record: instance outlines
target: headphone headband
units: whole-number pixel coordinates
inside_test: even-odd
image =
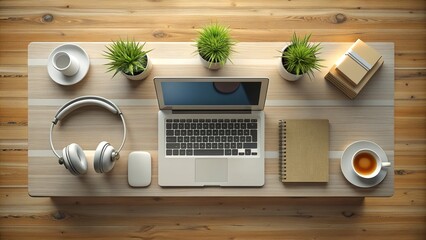
[[[71,100],[63,105],[56,113],[51,125],[50,130],[50,144],[51,148],[54,153],[59,159],[60,162],[63,158],[57,153],[53,145],[53,139],[52,135],[53,129],[57,122],[75,110],[85,106],[98,106],[106,109],[116,115],[119,115],[122,121],[123,125],[123,139],[121,145],[115,154],[118,159],[119,153],[123,147],[125,142],[127,133],[126,129],[126,125],[123,114],[116,104],[109,100],[105,98],[98,96],[81,96],[83,97],[78,97]]]
[[[114,114],[121,114],[121,112],[117,105],[115,104],[111,101],[105,98],[98,96],[83,96],[71,100],[65,104],[59,109],[55,115],[54,119],[51,121],[55,124],[73,111],[82,107],[87,106],[98,106],[104,108],[108,110]]]

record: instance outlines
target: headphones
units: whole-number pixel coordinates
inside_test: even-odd
[[[62,119],[70,113],[75,110],[85,106],[98,106],[108,110],[114,114],[119,115],[122,121],[124,130],[122,143],[118,150],[116,151],[111,144],[105,141],[100,142],[96,149],[94,156],[94,168],[97,173],[109,172],[115,166],[115,161],[119,159],[120,155],[119,154],[123,147],[126,139],[126,124],[122,113],[118,107],[111,101],[102,97],[96,96],[83,96],[71,100],[60,108],[53,119],[50,129],[50,145],[53,152],[58,158],[59,164],[63,165],[74,175],[81,175],[86,173],[88,168],[87,160],[82,148],[78,144],[73,143],[65,147],[62,152],[62,157],[57,153],[53,145],[53,141],[52,134],[54,126]]]

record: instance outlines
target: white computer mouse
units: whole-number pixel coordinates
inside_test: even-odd
[[[151,156],[148,152],[140,151],[134,151],[129,154],[128,161],[128,182],[130,186],[135,187],[145,187],[151,184]]]

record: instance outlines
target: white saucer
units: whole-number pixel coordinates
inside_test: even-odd
[[[351,144],[347,147],[343,153],[341,160],[341,169],[343,174],[348,181],[354,185],[362,188],[366,188],[375,186],[384,180],[387,174],[387,169],[385,168],[382,169],[377,176],[371,179],[364,179],[358,176],[353,170],[351,164],[352,157],[355,153],[357,151],[365,148],[370,149],[377,153],[384,163],[388,161],[388,159],[385,152],[380,146],[375,143],[370,141],[363,140],[361,141],[357,141]]]
[[[90,66],[90,62],[88,54],[79,46],[75,44],[64,44],[59,46],[53,50],[49,56],[47,65],[48,73],[51,79],[55,82],[61,85],[72,85],[77,83],[81,81],[86,75],[88,71]],[[79,61],[80,65],[79,71],[75,75],[71,76],[66,76],[64,75],[53,67],[52,59],[55,53],[61,51],[66,52],[75,57]]]

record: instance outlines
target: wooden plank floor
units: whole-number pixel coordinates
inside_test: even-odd
[[[32,0],[0,0],[0,239],[54,239],[71,238],[90,239],[94,238],[107,239],[206,239],[340,239],[344,238],[361,239],[425,239],[426,233],[426,2],[422,0],[395,1],[391,0],[334,1],[230,0],[201,1],[191,0],[176,1],[148,0],[142,1]],[[217,21],[230,26],[234,37],[239,41],[288,41],[294,30],[301,34],[312,33],[312,41],[331,42],[354,41],[358,38],[368,41],[395,42],[395,195],[390,198],[227,198],[30,198],[27,193],[27,95],[27,44],[33,41],[109,41],[129,37],[139,41],[192,41],[196,36],[196,30],[208,23]]]

